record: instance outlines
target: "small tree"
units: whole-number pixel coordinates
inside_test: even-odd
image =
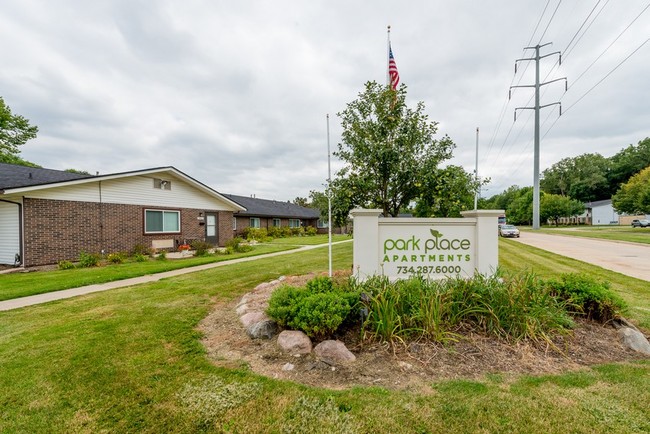
[[[367,206],[381,208],[386,216],[395,216],[420,194],[420,185],[425,167],[431,168],[450,158],[454,145],[450,138],[446,136],[439,140],[434,139],[437,129],[437,122],[429,121],[422,102],[417,103],[414,110],[406,106],[406,85],[394,90],[374,82],[367,82],[363,92],[338,115],[341,119],[343,128],[342,139],[335,154],[347,164],[337,174],[331,185],[338,204],[346,208],[345,216],[353,206]]]
[[[579,201],[571,199],[565,196],[553,194],[544,194],[540,199],[540,217],[541,221],[552,220],[557,227],[560,217],[570,217],[578,215],[584,211],[584,204]]]
[[[616,194],[612,198],[612,202],[615,209],[619,212],[623,212],[631,214],[650,214],[650,166],[649,166],[630,178],[628,182],[622,185]]]

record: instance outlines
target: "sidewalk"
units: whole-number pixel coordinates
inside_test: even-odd
[[[233,264],[252,261],[265,258],[296,253],[303,251],[311,250],[328,246],[328,244],[317,244],[319,245],[306,246],[296,249],[253,256],[207,264],[154,274],[110,282],[63,290],[3,301],[0,302],[0,311],[6,311],[57,300],[65,299],[95,292],[159,281],[159,280],[167,278],[210,269]],[[345,240],[343,241],[333,242],[332,245],[350,242],[353,240]]]

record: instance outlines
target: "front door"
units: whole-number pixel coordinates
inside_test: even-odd
[[[206,219],[205,223],[206,233],[206,242],[213,245],[218,245],[218,227],[217,223],[218,221],[216,213],[206,213]]]

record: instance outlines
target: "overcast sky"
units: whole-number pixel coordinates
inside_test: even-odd
[[[333,152],[340,140],[340,120],[336,115],[361,92],[366,81],[386,82],[387,25],[391,25],[391,43],[402,82],[408,86],[408,104],[424,101],[430,119],[439,122],[438,137],[448,134],[457,145],[452,162],[474,171],[476,130],[479,126],[479,175],[492,178],[482,195],[490,197],[512,185],[527,186],[533,184],[533,110],[522,110],[513,122],[514,108],[534,105],[532,88],[516,88],[508,101],[509,86],[534,84],[534,63],[521,62],[515,76],[515,59],[534,56],[534,51],[522,48],[551,42],[540,54],[563,51],[563,64],[558,67],[556,54],[540,62],[541,80],[568,77],[568,93],[560,81],[543,87],[541,104],[562,103],[563,115],[559,118],[557,105],[541,110],[541,171],[562,159],[593,151],[608,157],[650,135],[650,13],[648,0],[603,1],[531,0],[505,1],[275,1],[0,0],[0,38],[1,43],[0,94],[13,111],[39,127],[39,136],[22,147],[22,157],[50,169],[74,168],[103,174],[171,165],[221,192],[281,200],[308,196],[309,190],[323,190],[327,174],[326,114],[330,114],[331,147]],[[333,172],[342,164],[332,159]]]

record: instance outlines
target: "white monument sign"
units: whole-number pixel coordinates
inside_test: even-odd
[[[374,275],[383,275],[393,279],[406,278],[417,275],[429,278],[439,278],[449,276],[459,276],[470,277],[476,272],[486,275],[494,274],[498,265],[498,232],[497,219],[499,215],[503,214],[503,210],[480,210],[462,212],[463,218],[380,218],[381,210],[371,209],[356,209],[351,212],[354,222],[354,274],[363,280]]]

